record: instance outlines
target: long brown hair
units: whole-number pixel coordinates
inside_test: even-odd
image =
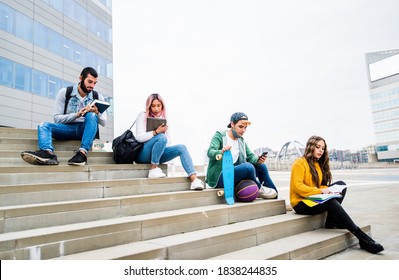
[[[318,136],[311,136],[307,141],[303,157],[306,159],[310,167],[310,171],[312,176],[312,180],[318,188],[320,186],[319,181],[319,177],[315,167],[315,159],[313,155],[316,145],[321,139],[325,145],[325,149],[323,155],[317,161],[322,171],[322,176],[321,185],[329,185],[332,180],[332,175],[330,169],[329,162],[329,158],[327,146],[326,141],[322,137]]]

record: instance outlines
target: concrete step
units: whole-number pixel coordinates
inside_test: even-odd
[[[4,127],[0,127],[0,137],[5,138],[37,138],[37,129],[26,129],[18,128]]]
[[[290,215],[291,219],[284,219],[285,215],[280,215],[285,209],[284,201],[272,200],[262,200],[257,203],[237,203],[231,206],[224,204],[211,205],[198,207],[184,208],[176,210],[164,211],[132,216],[88,222],[71,224],[0,234],[0,259],[46,259],[59,257],[67,255],[146,240],[152,240],[168,236],[175,236],[171,239],[185,240],[186,233],[199,231],[196,236],[208,239],[210,234],[202,236],[201,230],[213,227],[215,232],[227,225],[236,225],[242,223],[248,232],[252,226],[254,232],[257,228],[269,226],[273,220],[269,221],[265,216],[272,215],[279,215],[289,225],[291,220],[303,220],[300,215]],[[315,222],[304,221],[302,222],[293,222],[293,227],[305,230]],[[243,228],[235,226],[230,230],[230,234]],[[276,234],[283,235],[282,229],[275,228]],[[253,219],[258,222],[247,221]]]
[[[286,213],[286,200],[257,200],[251,203],[237,203],[233,205],[225,205],[223,198],[216,197],[215,190],[189,191],[189,180],[176,167],[160,166],[166,174],[182,176],[159,179],[147,179],[149,164],[137,164],[117,165],[112,162],[112,153],[91,151],[88,164],[82,167],[66,165],[73,152],[80,145],[80,141],[54,141],[60,166],[36,166],[25,163],[20,157],[21,150],[37,150],[37,131],[33,129],[0,128],[0,259],[196,259],[320,259],[345,249],[356,242],[351,234],[341,230],[323,230],[325,215],[308,216],[298,215],[291,211]],[[202,168],[198,174],[204,174]]]
[[[77,223],[137,215],[195,207],[224,204],[223,198],[218,197],[215,190],[195,191],[187,191],[128,196],[99,199],[82,200],[52,203],[45,203],[32,205],[5,207],[0,207],[0,212],[4,218],[2,222],[3,224],[1,233],[13,232],[38,228]],[[268,201],[261,199],[257,199],[251,206],[251,218],[260,217],[271,214],[284,214],[286,211],[284,200],[276,200]]]
[[[340,229],[327,229],[321,228],[316,230],[305,232],[279,239],[255,246],[210,258],[210,260],[312,260],[321,259],[345,250],[359,243],[356,237],[346,230]],[[370,226],[363,226],[362,230],[366,232],[370,232]]]
[[[141,178],[125,179],[86,181],[76,181],[64,183],[46,183],[15,185],[8,185],[0,186],[0,207],[4,207],[11,206],[15,207],[23,205],[32,204],[56,202],[103,198],[108,198],[120,196],[128,196],[146,194],[154,194],[162,192],[166,192],[183,191],[189,189],[189,180],[184,177],[169,177],[158,179],[145,179]],[[206,179],[202,176],[198,177],[202,180]]]
[[[117,246],[110,247],[62,256],[55,259],[70,260],[78,260],[83,259],[98,260],[145,259],[186,260],[196,260],[207,259],[246,248],[255,246],[290,236],[317,229],[321,227],[321,222],[325,220],[323,215],[311,216],[297,215],[288,213],[280,215],[227,224],[215,227],[192,231],[168,236],[133,242]]]
[[[27,166],[31,166],[29,164],[22,160],[21,155],[21,150],[16,151],[12,151],[6,150],[8,151],[0,151],[0,166]],[[115,164],[112,158],[113,152],[100,152],[94,151],[89,153],[88,158],[88,164]],[[61,164],[66,164],[68,161],[74,154],[73,150],[68,151],[57,151],[56,153],[58,160]],[[75,149],[76,151],[76,146]]]
[[[20,151],[18,152],[27,151],[33,151],[38,150],[38,141],[37,136],[34,138],[20,138],[0,137],[0,151]],[[61,141],[53,140],[53,144],[55,152],[58,153],[58,151],[72,151],[76,150],[80,147],[81,141],[73,140],[69,140]]]
[[[62,164],[55,166],[44,166],[27,164],[23,166],[14,167],[10,166],[0,166],[0,185],[17,185],[39,183],[61,183],[79,181],[85,181],[87,182],[101,180],[126,179],[137,178],[147,178],[149,166],[148,164],[106,164],[92,165],[90,164],[83,166],[71,166]],[[167,174],[167,165],[160,165],[159,167]]]

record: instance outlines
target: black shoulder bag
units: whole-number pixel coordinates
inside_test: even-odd
[[[134,125],[137,122],[135,121],[130,128],[131,129],[126,130],[123,134],[115,138],[112,143],[113,155],[113,160],[118,164],[132,164],[136,159],[144,144],[137,141],[134,135],[131,130]]]

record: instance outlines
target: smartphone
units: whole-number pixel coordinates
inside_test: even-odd
[[[264,157],[267,156],[268,152],[266,151],[265,153],[264,151],[260,157]]]

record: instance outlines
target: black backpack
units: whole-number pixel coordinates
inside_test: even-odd
[[[66,89],[65,103],[64,110],[64,114],[66,114],[67,107],[70,99],[71,98],[71,94],[73,90],[73,86],[68,86]],[[93,91],[93,99],[98,99],[98,94],[97,92],[93,90],[92,93]]]
[[[71,97],[71,94],[73,90],[73,86],[68,86],[66,89],[65,101],[64,110],[64,114],[66,114],[68,104]],[[93,90],[93,99],[98,99],[98,94],[97,92]],[[97,125],[97,132],[95,138],[96,139],[100,139],[99,132],[99,128]]]
[[[115,163],[120,164],[132,164],[136,159],[142,148],[144,144],[137,141],[134,135],[131,130],[134,125],[136,121],[135,121],[130,128],[131,129],[126,130],[123,134],[115,138],[112,143],[113,155],[113,159]]]

